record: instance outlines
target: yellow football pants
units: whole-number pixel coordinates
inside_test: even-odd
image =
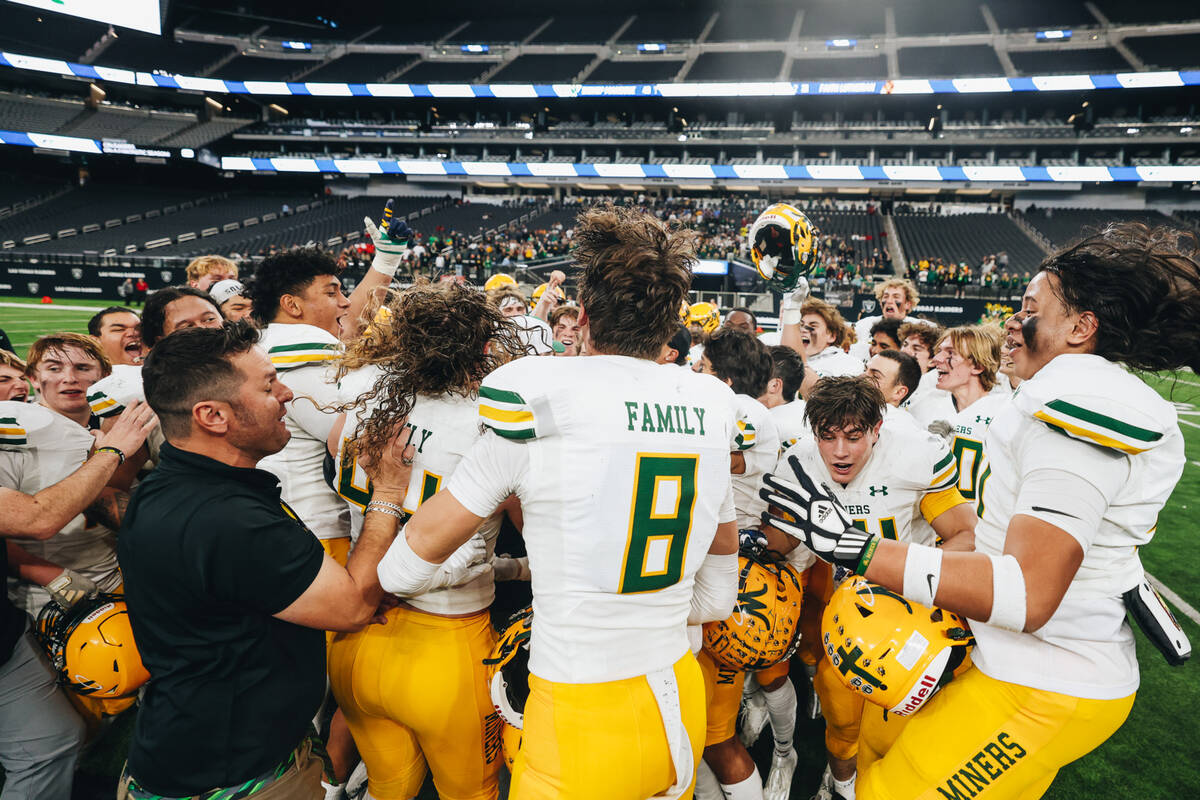
[[[484,659],[489,656],[496,640],[487,610],[462,618],[441,617],[400,606],[387,612],[387,624],[369,626],[361,632],[337,635],[329,649],[328,667],[332,690],[342,710],[369,775],[369,793],[378,800],[407,800],[418,795],[428,764],[439,796],[448,800],[492,800],[498,796],[497,773],[500,763],[499,720],[489,697]]]
[[[736,732],[736,723],[743,693],[745,675],[743,671],[726,669],[716,664],[708,653],[702,650],[696,658],[700,666],[704,681],[706,705],[706,733],[704,747],[719,744],[732,738]]]
[[[822,714],[825,720],[825,742],[827,751],[836,758],[846,760],[854,758],[858,752],[859,730],[865,701],[862,695],[849,690],[839,679],[837,671],[826,656],[818,662],[814,683],[814,688],[821,702]]]
[[[978,668],[972,668],[939,691],[906,725],[885,756],[867,768],[860,767],[856,789],[859,800],[970,800],[1033,800],[1042,796],[1061,767],[1085,755],[1109,738],[1128,717],[1135,695],[1115,700],[1083,699],[1003,682],[984,675]]]
[[[646,677],[591,684],[552,683],[531,675],[529,696],[525,709],[523,742],[514,766],[510,795],[513,800],[643,800],[668,790],[676,778],[660,711]],[[688,735],[695,765],[701,761],[705,723],[705,692],[700,668],[689,650],[674,666],[683,723]],[[682,794],[682,800],[692,798],[691,786]]]
[[[351,538],[347,536],[329,539],[320,539],[318,540],[324,551],[340,565],[345,568],[351,548]]]

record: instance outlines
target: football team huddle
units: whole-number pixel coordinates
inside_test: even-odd
[[[632,208],[600,206],[581,213],[573,238],[575,303],[557,272],[527,301],[508,275],[477,288],[456,280],[392,287],[411,232],[402,219],[365,220],[376,251],[370,271],[347,298],[330,255],[304,248],[267,257],[243,285],[233,263],[207,256],[189,267],[189,284],[152,293],[142,314],[106,308],[85,335],[52,333],[0,366],[0,476],[11,602],[2,643],[19,649],[36,639],[64,689],[54,708],[38,707],[48,745],[25,764],[0,748],[13,796],[67,797],[81,740],[136,703],[137,724],[119,798],[417,798],[429,773],[441,798],[841,798],[1039,798],[1062,767],[1095,749],[1125,722],[1140,683],[1130,616],[1172,664],[1191,654],[1187,639],[1149,584],[1138,558],[1186,464],[1176,410],[1129,370],[1195,369],[1200,316],[1200,255],[1178,231],[1116,224],[1044,259],[1015,314],[1002,324],[949,327],[916,316],[916,289],[898,277],[875,287],[881,314],[847,325],[835,306],[809,295],[806,276],[819,259],[819,235],[802,211],[781,202],[765,209],[749,231],[753,264],[779,300],[779,331],[760,335],[753,310],[688,302],[697,235]],[[800,749],[825,750],[820,785],[792,788]],[[316,688],[288,696],[278,669],[309,675],[312,646],[324,653]],[[799,714],[824,717],[824,743],[795,741]],[[747,751],[768,729],[774,743],[766,776]],[[313,770],[292,719],[319,733]],[[244,505],[254,493],[272,498],[280,522]],[[245,540],[212,546],[227,530]]]

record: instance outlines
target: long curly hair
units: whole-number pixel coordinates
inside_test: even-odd
[[[348,345],[338,364],[338,379],[351,370],[373,365],[381,373],[372,387],[353,401],[338,407],[339,412],[366,405],[373,410],[349,446],[351,454],[383,452],[395,435],[397,426],[409,416],[418,395],[473,397],[481,381],[498,366],[526,353],[515,327],[483,293],[456,283],[420,283],[400,292],[391,291],[370,303],[364,319],[372,320],[358,339]]]
[[[1195,235],[1163,226],[1153,228],[1138,222],[1114,223],[1045,259],[1038,269],[1058,276],[1058,285],[1052,288],[1069,309],[1079,312],[1092,310],[1099,322],[1094,353],[1108,359],[1146,372],[1185,367],[1200,371],[1200,248]]]

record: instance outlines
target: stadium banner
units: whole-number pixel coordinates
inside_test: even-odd
[[[8,262],[0,254],[0,286],[5,294],[11,296],[37,298],[49,297],[57,301],[76,299],[99,299],[123,302],[117,288],[128,278],[135,282],[140,278],[145,279],[151,291],[186,282],[185,268],[130,266],[77,266],[40,263],[36,264]]]
[[[172,74],[168,69],[151,72],[84,64],[0,51],[0,66],[132,85],[208,92],[270,96],[309,96],[459,99],[556,98],[560,99],[617,97],[632,98],[671,98],[779,97],[825,95],[916,95],[1075,91],[1132,88],[1158,88],[1200,85],[1200,70],[1033,76],[1016,78],[996,77],[941,79],[889,79],[849,81],[762,81],[620,84],[400,84],[301,82],[221,79]]]
[[[1000,296],[993,290],[989,290],[985,296],[958,298],[947,296],[924,297],[911,314],[933,320],[944,326],[975,323],[988,320],[1002,321],[1020,309],[1020,296]],[[837,307],[842,316],[851,324],[862,318],[881,314],[875,294],[828,291],[814,293]]]

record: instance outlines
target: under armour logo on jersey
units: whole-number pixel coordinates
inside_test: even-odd
[[[888,487],[885,485],[880,487],[870,486],[869,489],[870,496],[874,497],[878,495],[887,496],[888,494]]]
[[[976,423],[981,423],[986,425],[990,425],[991,421],[991,417],[985,417],[976,415],[975,420]]]

